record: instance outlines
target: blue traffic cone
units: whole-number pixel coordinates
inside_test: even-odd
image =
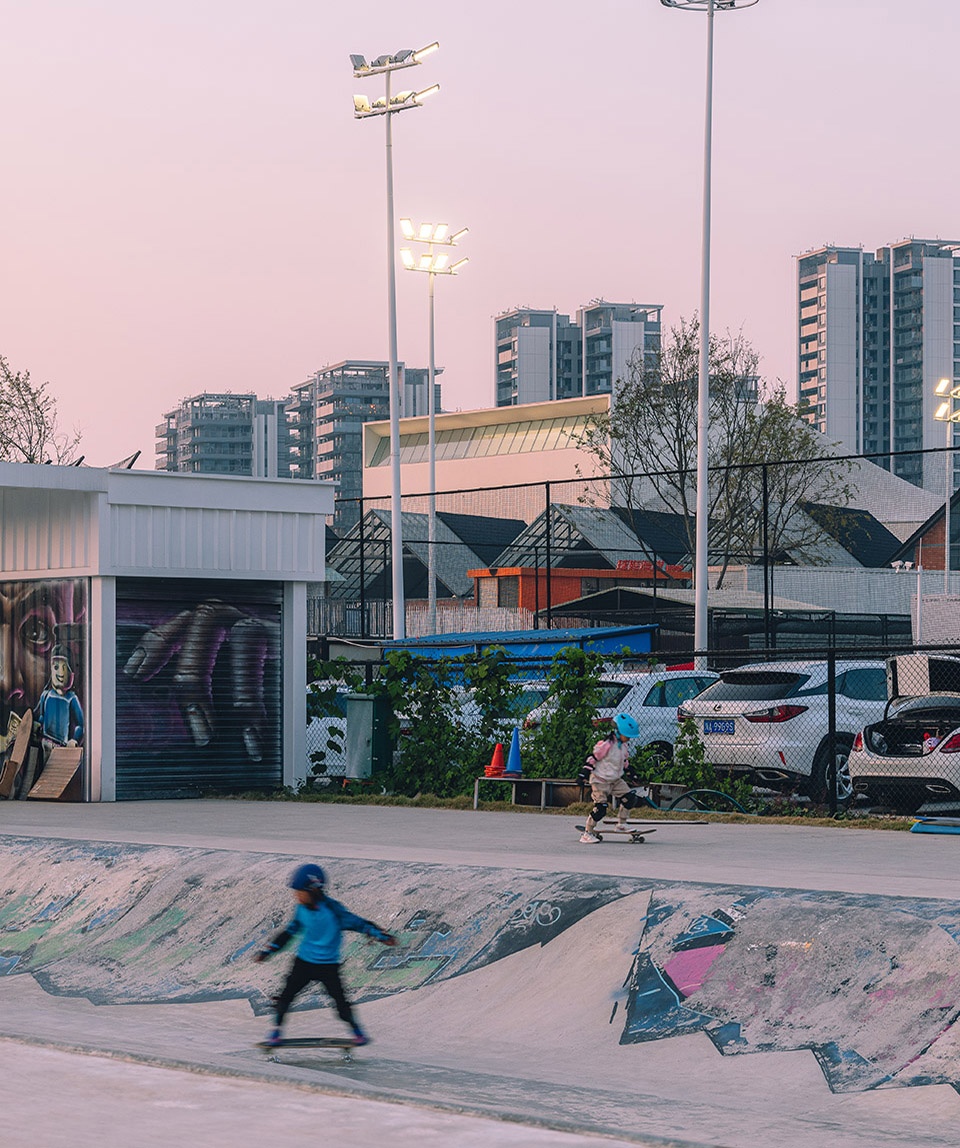
[[[522,771],[521,763],[520,744],[519,728],[514,727],[505,773],[519,775]]]

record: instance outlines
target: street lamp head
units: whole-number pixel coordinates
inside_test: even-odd
[[[465,257],[459,260],[450,266],[448,270],[448,274],[457,274],[459,269],[469,262],[469,258]]]
[[[747,8],[756,4],[759,0],[660,0],[661,4],[667,7],[690,11],[719,12]]]
[[[939,380],[935,388],[935,394],[939,395],[943,395],[950,389],[952,380],[945,377]]]
[[[412,251],[410,248],[402,248],[400,252],[401,259],[405,269],[416,270],[416,261]]]
[[[469,227],[464,227],[452,235],[444,241],[452,245],[456,245],[462,237],[466,235],[469,231]]]
[[[431,54],[439,48],[439,42],[434,42],[418,50],[403,49],[393,54],[384,54],[377,57],[368,64],[365,57],[359,54],[351,54],[350,58],[354,71],[355,78],[360,78],[372,75],[386,73],[398,69],[418,65],[427,56]]]
[[[418,105],[421,104],[424,99],[436,93],[440,90],[440,85],[437,83],[415,93],[412,98],[414,103]]]
[[[400,219],[400,223],[401,231],[405,239],[409,240],[414,238],[416,234],[416,231],[412,222],[409,218],[404,217]]]
[[[413,53],[413,58],[414,62],[419,63],[425,58],[439,49],[439,42],[435,41]]]
[[[355,116],[368,115],[372,113],[372,107],[368,98],[364,95],[354,95],[354,110]]]
[[[948,402],[943,402],[938,407],[934,413],[934,418],[939,421],[949,421],[951,404]]]

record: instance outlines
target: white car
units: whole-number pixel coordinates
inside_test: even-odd
[[[881,720],[867,726],[855,737],[849,765],[855,795],[902,813],[955,811],[960,805],[960,658],[914,654],[891,657],[888,663],[889,700]]]
[[[635,743],[639,747],[652,750],[664,761],[671,759],[677,728],[677,712],[679,707],[718,680],[718,675],[710,671],[678,670],[674,669],[638,674],[623,672],[606,674],[600,679],[601,698],[594,724],[611,719],[618,713],[628,713],[637,720],[641,730]],[[549,697],[543,704],[530,712],[524,722],[524,730],[536,729],[557,703]]]
[[[781,661],[749,665],[721,673],[720,680],[680,708],[679,720],[692,719],[704,744],[706,760],[715,767],[764,787],[788,789],[796,787],[819,803],[828,798],[835,770],[838,803],[846,804],[853,795],[847,762],[856,734],[864,725],[882,717],[887,697],[886,673],[883,661],[836,661],[836,719],[835,760],[831,766],[828,750],[828,671],[826,662]]]

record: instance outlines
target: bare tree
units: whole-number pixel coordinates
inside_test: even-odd
[[[32,385],[29,372],[14,372],[4,357],[0,355],[0,461],[70,464],[75,461],[81,437],[77,429],[70,436],[59,431],[56,399],[49,391],[49,383]]]
[[[821,436],[802,417],[801,409],[788,403],[781,383],[764,391],[757,352],[743,336],[710,336],[709,438],[708,443],[709,488],[708,495],[709,544],[713,562],[721,564],[720,582],[730,562],[750,561],[763,550],[763,472],[767,473],[767,543],[770,553],[802,553],[806,561],[816,561],[816,540],[823,537],[821,528],[802,512],[803,502],[845,505],[851,497],[848,462],[832,457]],[[617,382],[611,411],[592,418],[579,440],[614,480],[615,501],[627,507],[659,506],[680,516],[690,554],[695,550],[696,492],[696,442],[699,358],[699,321],[695,317],[668,331],[656,356],[638,352],[629,365],[626,378]]]

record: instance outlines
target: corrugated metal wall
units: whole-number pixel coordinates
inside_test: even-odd
[[[197,796],[279,788],[282,780],[281,584],[255,581],[121,578],[117,582],[117,719],[116,794],[117,800]]]

